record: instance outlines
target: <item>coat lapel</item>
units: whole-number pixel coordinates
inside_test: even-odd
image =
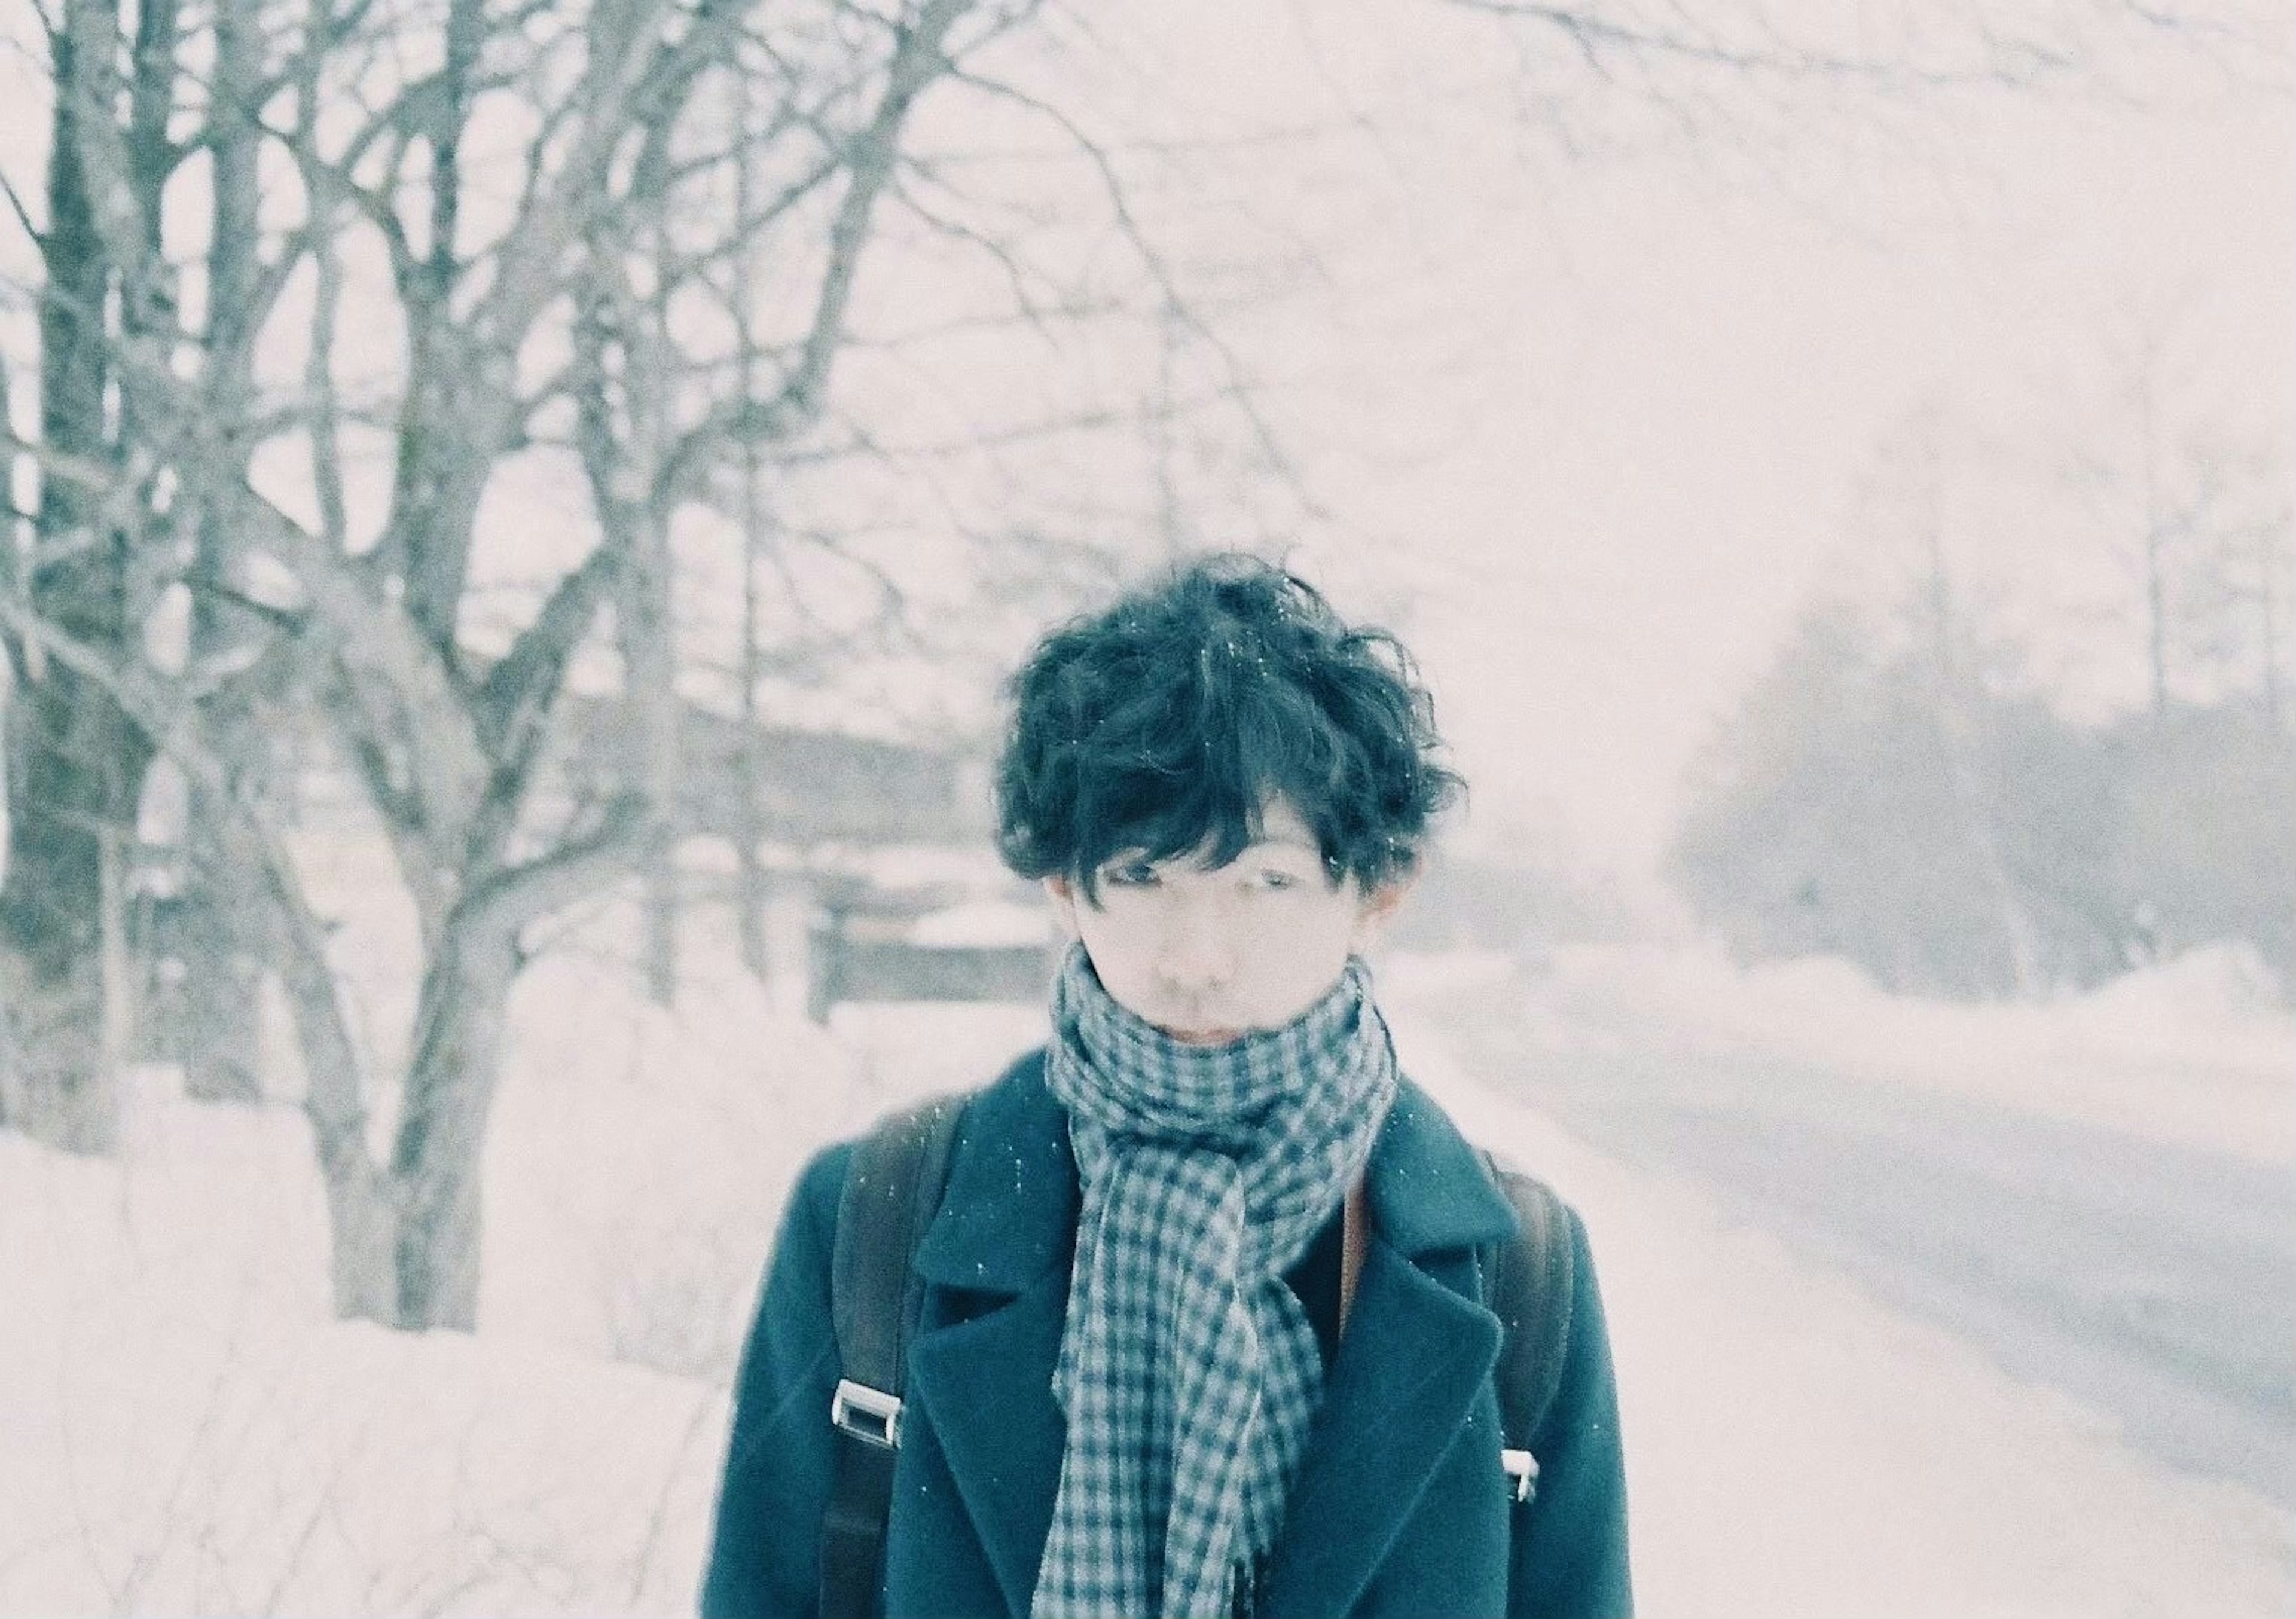
[[[1297,1483],[1286,1505],[1286,1527],[1272,1555],[1260,1607],[1270,1614],[1349,1613],[1418,1501],[1423,1486],[1449,1447],[1496,1357],[1500,1329],[1491,1313],[1423,1273],[1391,1246],[1374,1238],[1367,1250],[1349,1325],[1334,1358]]]
[[[912,1386],[932,1427],[964,1507],[1011,1613],[1025,1614],[1029,1607],[1050,1524],[1065,1446],[1065,1426],[1050,1388],[1066,1313],[1067,1278],[1061,1275],[972,1321],[919,1336],[911,1358]]]
[[[1286,1510],[1286,1528],[1272,1553],[1259,1607],[1272,1614],[1349,1612],[1390,1549],[1489,1377],[1502,1338],[1498,1320],[1471,1294],[1474,1273],[1464,1250],[1513,1235],[1515,1217],[1478,1157],[1422,1092],[1406,1081],[1374,1151],[1366,1178],[1372,1228],[1349,1322],[1329,1370],[1322,1401]]]
[[[919,1252],[916,1269],[933,1287],[1006,1297],[966,1319],[922,1329],[910,1348],[910,1388],[923,1410],[1011,1613],[1028,1611],[1049,1525],[1065,1446],[1065,1425],[1050,1386],[1064,1326],[1078,1191],[1063,1113],[1042,1083],[1041,1059],[1026,1059],[974,1100],[959,1132],[947,1195]]]
[[[1473,1273],[1464,1250],[1512,1235],[1515,1217],[1479,1157],[1426,1096],[1406,1079],[1375,1144],[1366,1175],[1371,1231],[1346,1332],[1334,1356],[1260,1604],[1267,1613],[1348,1612],[1387,1554],[1489,1375],[1501,1339],[1497,1320],[1472,1296]],[[1050,1389],[1064,1321],[1079,1191],[1063,1113],[1044,1085],[1039,1058],[1026,1059],[973,1101],[959,1133],[947,1194],[918,1255],[917,1270],[930,1285],[997,1300],[965,1319],[928,1323],[911,1345],[910,1389],[925,1413],[1011,1612],[1025,1614],[1032,1597],[1065,1452],[1065,1424]]]

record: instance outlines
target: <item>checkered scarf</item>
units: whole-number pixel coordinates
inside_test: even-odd
[[[1271,1549],[1321,1392],[1323,1368],[1313,1325],[1283,1279],[1359,1175],[1396,1091],[1396,1065],[1387,1029],[1370,997],[1368,968],[1353,959],[1332,990],[1287,1026],[1210,1049],[1176,1042],[1112,1001],[1079,946],[1070,950],[1054,987],[1046,1081],[1068,1110],[1084,1193],[1055,1392],[1067,1419],[1067,1445],[1031,1610],[1033,1619],[1191,1619],[1230,1614],[1238,1572]]]

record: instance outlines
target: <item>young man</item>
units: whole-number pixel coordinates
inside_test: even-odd
[[[1583,1227],[1562,1213],[1568,1279],[1537,1304],[1556,1320],[1554,1394],[1529,1442],[1537,1486],[1527,1500],[1504,1462],[1498,1386],[1531,1332],[1504,1334],[1486,1299],[1486,1269],[1518,1235],[1511,1201],[1433,1101],[1399,1074],[1361,953],[1405,894],[1434,814],[1455,792],[1411,659],[1388,634],[1344,625],[1308,585],[1250,557],[1208,557],[1045,639],[1014,681],[1015,713],[999,777],[1000,848],[1014,871],[1041,879],[1072,943],[1053,986],[1051,1041],[964,1104],[943,1196],[914,1262],[923,1312],[909,1356],[877,1609],[889,1615],[1177,1616],[1388,1615],[1402,1619],[1628,1612],[1622,1465],[1607,1343]],[[743,1365],[702,1608],[710,1616],[817,1613],[840,1365],[828,1280],[850,1144],[823,1153],[805,1172],[779,1236]]]

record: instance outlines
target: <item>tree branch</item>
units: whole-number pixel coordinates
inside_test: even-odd
[[[1192,300],[1184,294],[1169,265],[1136,216],[1111,153],[1069,114],[1023,90],[955,67],[951,77],[1046,119],[1062,131],[1086,158],[1100,179],[1102,190],[1119,230],[1160,291],[1165,314],[1215,355],[1230,383],[1228,397],[1249,425],[1268,467],[1309,512],[1323,515],[1324,507],[1294,465],[1277,432],[1253,402],[1250,379],[1241,358],[1197,312]]]
[[[660,497],[674,505],[701,477],[701,460],[725,443],[759,443],[787,439],[817,421],[875,205],[893,174],[899,135],[915,100],[935,78],[955,70],[942,50],[947,33],[972,0],[929,0],[914,21],[897,30],[895,50],[887,65],[885,90],[868,125],[852,139],[844,161],[851,178],[831,225],[828,256],[807,332],[800,344],[798,359],[771,399],[744,398],[716,408],[663,458],[659,481]]]
[[[354,734],[398,763],[420,807],[419,823],[441,851],[458,846],[490,773],[477,735],[441,652],[421,637],[400,611],[369,593],[353,560],[330,550],[244,483],[200,480],[200,497],[212,503],[227,552],[268,556],[284,565],[336,642],[332,652],[356,702],[360,723]],[[136,471],[67,456],[1,429],[7,446],[37,460],[46,472],[106,493],[132,486]],[[178,453],[174,464],[193,468],[212,463],[214,457]],[[181,423],[183,403],[170,397]],[[199,436],[184,434],[195,449]]]
[[[327,925],[312,911],[292,863],[287,836],[227,754],[196,706],[172,696],[159,680],[134,667],[122,667],[59,628],[12,593],[0,593],[0,625],[109,694],[152,745],[229,812],[217,830],[233,858],[260,879],[267,912],[283,936],[266,933],[266,954],[284,979],[295,1013],[309,1083],[305,1107],[322,1155],[335,1164],[352,1157],[367,1164],[362,1067],[325,955]]]
[[[4,174],[0,174],[0,189],[4,189],[19,224],[29,240],[45,258],[47,251],[46,235],[36,226],[18,191]]]
[[[563,684],[566,666],[616,582],[624,560],[620,551],[603,541],[557,585],[533,624],[518,637],[508,654],[493,666],[481,683],[478,703],[480,723],[496,763],[497,788],[505,771],[521,788],[547,724],[551,710]]]
[[[566,843],[550,854],[501,871],[476,887],[463,904],[464,921],[491,936],[514,938],[521,929],[627,874],[635,857],[644,849],[652,818],[643,794],[622,793],[609,802],[601,827],[591,835]]]

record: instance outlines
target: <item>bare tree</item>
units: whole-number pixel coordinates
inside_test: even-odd
[[[2157,720],[2177,701],[2210,701],[2221,683],[2254,689],[2268,709],[2276,707],[2282,621],[2286,610],[2284,460],[2269,450],[2251,448],[2218,402],[2202,392],[2206,356],[2187,305],[2131,315],[2105,338],[2111,381],[2080,427],[2080,439],[2069,454],[2066,478],[2127,582],[2127,603],[2115,618],[2135,630],[2144,668],[2146,706]]]
[[[1999,929],[2014,992],[2020,998],[2033,998],[2045,989],[2039,939],[1994,823],[1997,810],[1979,781],[1979,735],[1987,720],[1980,671],[1971,666],[1978,637],[1970,632],[1947,552],[1942,411],[1933,406],[1917,412],[1884,454],[1901,457],[1911,497],[1922,582],[1915,594],[1931,687],[1931,717],[1938,758],[1957,833],[1970,854]]]
[[[2199,0],[2171,6],[2114,0],[2078,6],[1952,0],[1920,6],[1767,7],[1681,4],[1677,0],[1451,0],[1459,9],[1503,19],[1516,46],[1520,102],[1528,119],[1573,151],[1630,143],[1671,141],[1758,160],[1763,145],[1815,136],[1837,143],[1855,132],[1884,133],[1962,95],[2046,89],[2129,101],[2160,94],[2159,70],[2171,59],[2198,62],[2218,82],[2284,92],[2289,61],[2284,15],[2263,0]]]
[[[1089,278],[1063,286],[961,208],[962,185],[909,150],[922,101],[964,94],[1061,132],[1104,192],[1105,236],[1124,244],[1162,345],[1158,423],[1204,397],[1236,412],[1279,471],[1282,448],[1251,408],[1244,374],[1126,200],[1123,159],[1069,114],[983,61],[988,45],[1037,17],[1026,0],[811,0],[764,12],[726,0],[304,0],[282,7],[138,5],[135,48],[121,38],[119,0],[67,0],[50,37],[59,103],[45,225],[43,429],[12,446],[41,472],[31,571],[0,599],[0,617],[58,765],[12,782],[11,807],[29,803],[10,894],[69,911],[73,962],[94,956],[103,828],[122,825],[153,747],[186,773],[217,865],[251,902],[242,930],[285,984],[310,1084],[306,1108],[329,1191],[338,1308],[406,1327],[471,1326],[476,1315],[480,1153],[500,1065],[507,999],[537,923],[640,865],[653,894],[653,989],[667,993],[679,644],[672,572],[676,523],[698,509],[740,511],[751,546],[759,480],[803,459],[875,458],[929,486],[941,446],[886,438],[832,410],[832,374],[855,348],[863,270],[890,216],[973,251],[1006,279],[1013,331],[1090,313]],[[421,987],[403,1072],[380,1073],[354,1034],[267,780],[272,738],[316,725],[381,824],[420,927]],[[1774,84],[1772,60],[1665,8],[1497,6],[1605,81],[1628,59],[1758,86]],[[562,809],[537,789],[554,712],[579,656],[618,649],[620,688],[648,751],[624,793]],[[145,598],[179,573],[201,606],[195,654],[179,680],[160,679],[136,646]],[[213,159],[214,231],[203,255],[170,241],[158,198],[194,152]],[[517,622],[474,634],[489,552],[524,543],[544,579]],[[536,465],[583,495],[574,522],[488,503]],[[1857,63],[1809,46],[1789,78],[1862,92]],[[1183,529],[1166,442],[1157,459],[1161,530]],[[1893,62],[1913,82],[1958,77],[1904,49]],[[362,456],[388,462],[388,489],[362,494]],[[85,997],[63,1001],[72,1029],[96,1026]],[[998,431],[1071,431],[1083,413]],[[1671,78],[1644,87],[1654,107],[1680,93]]]
[[[43,478],[19,568],[21,597],[66,634],[116,659],[127,656],[139,633],[139,543],[152,525],[152,459],[135,449],[152,412],[122,351],[151,341],[170,293],[145,252],[159,231],[159,192],[167,171],[152,149],[163,142],[174,95],[173,4],[144,7],[132,47],[112,8],[71,4],[49,32],[55,93],[45,194],[45,228],[34,233],[45,273],[39,293],[39,438],[50,453],[100,473],[89,480]],[[71,1148],[102,1150],[111,1143],[117,1113],[103,1043],[105,876],[134,818],[151,748],[97,683],[21,642],[12,644],[16,691],[11,705],[10,866],[0,896],[0,990],[16,1023],[18,1122]],[[108,195],[85,159],[89,151],[112,143],[144,154],[111,170]]]
[[[255,403],[255,339],[247,319],[262,270],[258,173],[262,132],[250,114],[263,65],[262,20],[251,0],[215,0],[203,143],[209,160],[209,225],[203,290],[203,415],[217,422],[244,422]],[[176,862],[173,946],[184,979],[175,1010],[185,1024],[174,1043],[184,1061],[187,1092],[203,1100],[251,1100],[261,1094],[256,1050],[260,923],[235,903],[234,865],[212,830],[229,808],[203,789],[190,790]],[[237,604],[249,582],[236,576],[213,508],[193,498],[176,527],[191,535],[190,553],[163,559],[170,576],[184,573],[209,585],[193,593],[185,668],[215,669],[258,651],[265,630]],[[242,434],[218,442],[219,462],[197,481],[245,482],[254,446]]]
[[[2212,485],[2224,490],[2216,522],[2195,536],[2182,583],[2186,655],[2219,700],[2252,699],[2266,731],[2284,735],[2289,626],[2292,600],[2296,600],[2296,543],[2292,543],[2290,491],[2284,457],[2270,447],[2243,451],[2218,443],[2205,452]]]
[[[1877,443],[1861,492],[1857,547],[1875,563],[1874,600],[1867,609],[1891,641],[1902,737],[1918,754],[1928,825],[1919,830],[1930,848],[1950,856],[1972,923],[1961,947],[1974,959],[1959,966],[1968,978],[2024,999],[2047,989],[2046,953],[2018,859],[2021,814],[2005,781],[2003,726],[2020,721],[2013,658],[1989,621],[1982,591],[1955,560],[1984,536],[1956,533],[1949,495],[1964,434],[1946,404],[1931,398],[1909,410]],[[1898,803],[1911,812],[1915,798],[1901,792]]]
[[[2296,605],[2296,527],[2286,495],[2287,481],[2284,475],[2278,480],[2282,497],[2276,507],[2259,519],[2246,533],[2249,580],[2241,593],[2253,611],[2256,669],[2267,722],[2274,732],[2284,734],[2288,731],[2286,706],[2288,645],[2292,605]]]
[[[504,1009],[529,926],[621,873],[659,836],[660,804],[637,792],[549,825],[529,813],[551,712],[573,660],[611,608],[622,615],[632,700],[660,700],[667,522],[743,443],[786,444],[820,420],[855,283],[916,101],[1020,15],[950,0],[882,10],[829,4],[758,30],[740,7],[662,0],[500,10],[450,0],[438,36],[406,5],[321,1],[266,38],[266,72],[209,127],[240,119],[283,163],[259,252],[210,262],[216,279],[243,274],[226,332],[290,335],[311,357],[296,387],[263,388],[235,411],[224,373],[242,354],[207,330],[98,331],[86,339],[135,387],[151,452],[128,467],[79,427],[93,404],[16,446],[78,522],[161,470],[185,492],[209,540],[191,584],[262,628],[174,688],[141,663],[114,581],[111,620],[89,626],[45,593],[14,592],[0,608],[16,646],[85,683],[106,723],[164,747],[222,813],[213,827],[262,897],[264,944],[287,988],[310,1085],[307,1108],[330,1195],[339,1310],[410,1327],[472,1326],[476,1313],[480,1149],[501,1055]],[[313,713],[381,818],[422,929],[422,981],[404,1074],[366,1073],[283,831],[261,791],[266,733]],[[488,487],[512,457],[556,449],[589,471],[597,525],[506,646],[483,658],[462,642]],[[168,273],[167,246],[129,207],[139,149],[94,73],[71,69],[59,78],[77,140],[59,146],[61,208],[119,283],[144,286]],[[680,286],[727,264],[734,244],[771,257],[781,309],[800,313],[760,341],[745,393],[676,394],[697,374],[645,352]],[[675,200],[723,176],[745,130],[726,128],[725,84],[746,76],[773,106],[772,189],[750,217],[720,219],[713,242],[679,237]],[[316,496],[301,517],[250,471],[265,445],[299,449]],[[390,491],[366,513],[351,495],[347,440],[390,446]],[[340,277],[366,262],[385,266],[390,302],[344,322]],[[382,322],[405,337],[396,366],[361,360],[359,339]],[[399,1104],[387,1157],[370,1152],[371,1111],[395,1089]],[[104,14],[95,0],[74,0],[73,20]],[[288,296],[305,274],[318,295]]]

